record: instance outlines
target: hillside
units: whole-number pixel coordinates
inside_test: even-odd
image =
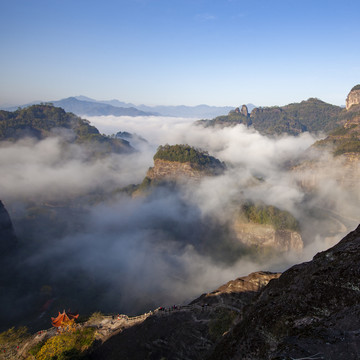
[[[0,334],[0,341],[5,352],[5,357],[11,354],[14,359],[23,358],[45,358],[46,354],[55,354],[62,359],[119,359],[119,358],[136,360],[165,358],[170,359],[202,359],[222,336],[223,332],[228,330],[238,318],[245,306],[250,304],[257,294],[270,280],[278,278],[281,274],[260,271],[231,281],[212,292],[203,295],[187,305],[178,305],[166,308],[161,307],[142,315],[131,317],[125,315],[107,316],[97,313],[93,314],[87,321],[78,324],[75,332],[56,333],[55,329],[43,330],[31,336],[25,329],[11,330]],[[4,358],[4,352],[1,352],[0,359]]]
[[[269,107],[261,107],[253,109],[247,116],[242,113],[231,112],[226,116],[218,117],[212,120],[201,120],[196,123],[205,126],[233,126],[238,124],[242,124],[252,127],[264,135],[270,135],[286,133],[290,135],[297,135],[306,131],[317,133],[323,131],[327,132],[335,128],[341,121],[340,115],[343,109],[341,107],[332,105],[315,98],[311,98],[300,103],[295,103],[280,107],[279,106]]]
[[[317,254],[312,261],[294,266],[282,274],[279,279],[271,282],[264,289],[256,300],[247,310],[243,318],[230,333],[226,335],[209,358],[214,360],[237,359],[335,359],[345,359],[350,360],[359,358],[358,349],[360,345],[358,334],[360,326],[359,316],[353,316],[359,313],[360,293],[357,279],[360,268],[360,225],[356,230],[350,233],[335,246],[326,251]]]
[[[352,191],[352,196],[358,197],[359,193],[357,189],[358,179],[360,172],[360,97],[357,101],[358,86],[355,86],[350,92],[348,96],[353,102],[351,106],[341,111],[339,118],[341,125],[331,131],[325,138],[314,143],[308,151],[304,154],[304,158],[297,164],[292,167],[293,172],[295,173],[302,188],[312,191],[317,188],[321,188],[322,184],[330,180],[335,181],[337,185],[348,191]],[[355,96],[351,96],[355,91]]]
[[[65,112],[64,109],[47,104],[43,105],[33,105],[29,107],[11,112],[0,110],[0,140],[16,141],[22,138],[29,137],[39,140],[52,136],[61,136],[64,141],[74,143],[86,145],[97,145],[99,149],[98,153],[105,153],[109,152],[126,153],[134,151],[127,141],[120,139],[114,139],[101,134],[98,130],[87,121],[71,113]]]
[[[314,144],[314,148],[319,149],[327,149],[333,152],[334,156],[338,156],[343,154],[354,153],[360,153],[360,105],[354,104],[351,108],[342,114],[342,118],[346,121],[344,125],[338,127],[331,132],[329,134],[325,139],[319,141]]]

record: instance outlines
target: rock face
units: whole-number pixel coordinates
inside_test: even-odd
[[[219,175],[223,171],[224,167],[211,167],[203,169],[199,169],[190,162],[182,162],[170,161],[159,159],[154,159],[154,167],[150,168],[145,176],[152,180],[178,180],[182,178],[193,179],[198,180],[205,176]]]
[[[0,256],[2,256],[12,252],[16,247],[16,237],[10,217],[2,202],[0,200]]]
[[[350,360],[359,359],[360,339],[360,288],[359,284],[360,266],[360,226],[329,250],[317,254],[312,261],[294,266],[285,272],[276,280],[271,281],[263,290],[257,299],[247,310],[243,318],[230,333],[226,335],[209,358],[218,360],[227,359],[323,359],[335,360],[344,359]]]
[[[200,171],[193,168],[190,162],[183,163],[170,161],[158,159],[154,160],[154,167],[149,169],[146,175],[149,179],[154,180],[176,180],[182,177],[190,178],[195,179],[200,179],[202,175]]]
[[[248,109],[246,105],[242,105],[240,113],[247,117],[249,116],[249,114]]]
[[[360,103],[360,85],[356,85],[356,86],[352,88],[346,99],[346,109],[348,110],[353,105],[359,105]]]
[[[271,248],[277,251],[286,252],[294,250],[300,252],[303,248],[303,242],[300,234],[297,232],[289,230],[278,230],[273,227],[274,226],[249,223],[243,223],[239,221],[235,221],[233,227],[237,237],[241,242],[249,246],[254,246],[260,249]]]
[[[267,285],[270,280],[280,277],[281,273],[275,273],[263,271],[259,271],[250,274],[244,277],[240,277],[221,286],[213,292],[201,295],[198,299],[194,300],[191,304],[208,304],[212,305],[217,304],[224,304],[242,309],[244,305],[249,304],[257,292]]]

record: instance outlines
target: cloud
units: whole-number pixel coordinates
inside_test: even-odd
[[[41,141],[36,141],[27,139],[15,143],[2,143],[0,150],[0,166],[2,174],[0,181],[0,191],[3,200],[10,200],[15,198],[50,199],[60,199],[85,194],[99,188],[107,188],[122,187],[132,183],[140,183],[147,168],[151,165],[152,159],[144,154],[137,153],[124,156],[114,154],[106,158],[93,161],[89,161],[85,149],[78,145],[71,145],[64,147],[61,138],[49,138]]]
[[[61,138],[49,138],[41,141],[25,140],[14,143],[2,143],[0,150],[0,196],[14,216],[19,237],[26,240],[21,262],[30,291],[45,285],[51,285],[58,305],[67,307],[68,301],[84,311],[100,310],[135,313],[147,310],[151,307],[189,301],[203,292],[212,290],[229,280],[256,270],[284,270],[292,264],[312,257],[316,251],[323,250],[337,241],[356,224],[359,199],[353,193],[360,193],[357,181],[341,186],[341,179],[350,179],[352,168],[339,161],[334,162],[328,158],[320,159],[323,166],[313,165],[299,171],[291,170],[292,164],[299,162],[316,137],[306,133],[298,137],[284,136],[269,138],[241,125],[229,128],[204,128],[192,125],[192,119],[153,117],[90,117],[89,119],[102,132],[110,134],[120,131],[136,133],[148,140],[134,155],[115,155],[90,161],[80,145],[63,146]],[[305,248],[303,254],[280,254],[267,258],[247,254],[229,227],[241,201],[248,200],[262,201],[293,213],[300,222]],[[150,196],[131,198],[114,190],[133,183],[140,183],[153,162],[152,158],[158,146],[165,143],[174,144],[185,143],[204,149],[227,164],[227,170],[223,175],[184,185],[177,190],[160,188]],[[60,201],[106,192],[105,200],[76,203],[65,209],[54,206]],[[44,208],[44,202],[51,216],[31,220],[35,210]],[[23,212],[12,211],[21,200],[24,204]],[[315,156],[309,164],[317,164]],[[318,184],[307,189],[306,184]]]

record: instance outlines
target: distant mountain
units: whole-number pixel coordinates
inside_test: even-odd
[[[109,115],[120,116],[163,116],[178,117],[201,118],[211,119],[217,116],[226,114],[235,107],[229,106],[219,107],[206,105],[188,106],[183,105],[175,106],[148,106],[143,104],[137,105],[120,101],[115,99],[109,100],[98,100],[81,95],[58,100],[54,100],[49,102],[66,110],[80,116],[84,115],[89,116],[105,116]],[[20,106],[13,106],[11,107],[2,107],[1,109],[8,111],[15,111]],[[20,105],[22,108],[41,103],[41,101],[35,101],[27,104]],[[255,108],[255,105],[251,104],[247,104],[249,111]]]
[[[162,105],[156,106],[148,106],[143,104],[137,105],[131,103],[127,103],[114,99],[112,100],[100,101],[83,96],[76,96],[75,98],[82,101],[89,101],[106,104],[117,107],[123,107],[125,108],[134,107],[145,112],[150,112],[157,115],[166,116],[182,117],[207,118],[211,118],[222,115],[226,114],[234,108],[231,106],[225,106],[221,107],[205,105],[189,106],[182,105],[174,106],[166,106]],[[255,105],[249,103],[247,106],[250,111],[255,108]]]
[[[98,102],[79,100],[74,97],[70,97],[62,100],[52,102],[54,105],[62,108],[66,111],[74,113],[78,115],[95,116],[105,116],[109,115],[118,116],[146,116],[155,115],[154,113],[150,113],[139,110],[133,107],[124,108],[122,107],[117,107],[110,105]]]
[[[168,116],[186,117],[201,118],[211,118],[222,115],[226,114],[234,108],[230,106],[219,107],[206,105],[188,106],[183,105],[175,106],[157,106],[151,107],[143,105],[139,105],[138,108],[144,111],[152,111],[160,113],[161,115]],[[252,104],[248,104],[248,109],[252,109],[256,106]]]
[[[284,106],[264,107],[254,108],[251,113],[242,111],[232,111],[226,116],[221,116],[211,120],[202,120],[197,122],[197,124],[207,126],[233,126],[237,124],[243,124],[253,127],[261,133],[265,135],[270,135],[286,133],[292,135],[297,135],[305,131],[314,132],[318,132],[323,131],[327,132],[337,127],[341,122],[340,114],[343,110],[341,107],[329,104],[315,98],[311,98],[300,103],[294,103]]]

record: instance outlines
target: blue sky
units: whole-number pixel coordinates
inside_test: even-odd
[[[344,104],[346,96],[352,86],[360,83],[360,1],[356,0],[300,0],[119,0],[0,0],[0,104],[21,104],[35,100],[49,101],[81,94],[98,99],[113,99],[147,105],[195,105],[205,103],[211,105],[239,105],[245,103],[253,103],[260,106],[281,105],[314,97],[339,105]]]

